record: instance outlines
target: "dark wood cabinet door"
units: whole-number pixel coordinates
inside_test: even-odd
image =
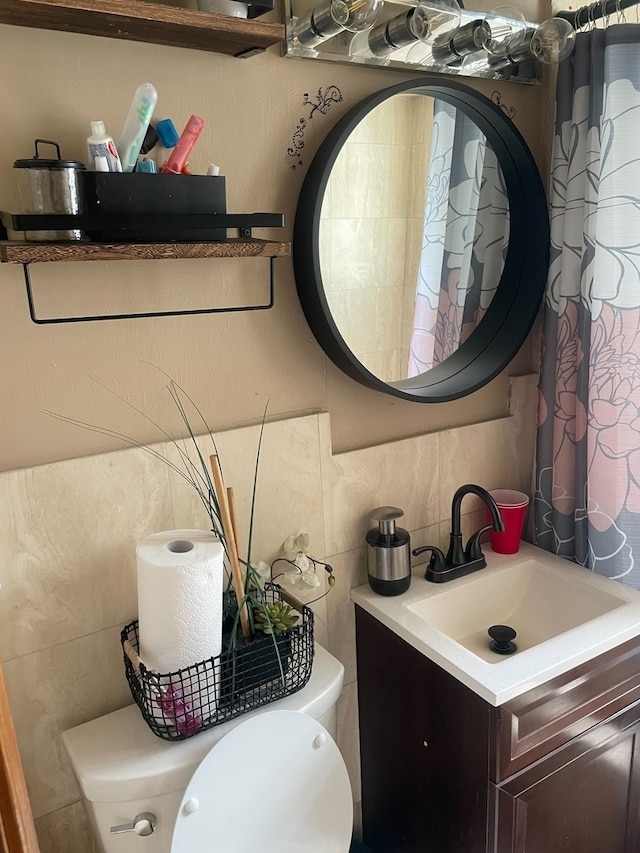
[[[640,853],[640,643],[635,639],[495,709],[367,613],[356,607],[356,618],[364,841],[374,853]]]
[[[637,637],[524,693],[492,711],[495,722],[496,741],[494,742],[491,780],[496,783],[502,782],[611,717],[640,700],[640,644]]]
[[[501,784],[492,786],[493,811],[495,817],[489,849],[498,853],[638,853],[640,845],[640,702],[637,702]]]
[[[363,833],[366,846],[376,853],[486,853],[487,834],[490,706],[364,611],[356,607],[362,784]]]

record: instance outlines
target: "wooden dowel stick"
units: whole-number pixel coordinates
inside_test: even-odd
[[[123,650],[127,655],[133,666],[136,671],[140,671],[141,660],[137,652],[129,640],[125,640],[123,644]]]
[[[227,548],[230,564],[233,585],[240,611],[240,619],[243,636],[251,637],[251,629],[246,604],[241,605],[245,592],[244,580],[238,558],[237,549],[226,490],[225,490],[221,467],[217,454],[211,454],[210,463],[220,511],[222,526]]]
[[[241,551],[238,531],[239,531],[237,515],[237,510],[234,491],[233,487],[227,487],[227,495],[232,526],[238,555],[239,555]]]

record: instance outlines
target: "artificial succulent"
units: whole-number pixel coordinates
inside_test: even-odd
[[[256,630],[268,635],[275,634],[280,634],[291,628],[295,625],[299,618],[297,614],[293,613],[290,605],[282,601],[278,600],[254,611],[254,622]]]

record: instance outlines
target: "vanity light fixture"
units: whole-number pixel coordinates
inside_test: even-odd
[[[525,40],[514,45],[507,44],[507,49],[504,55],[488,55],[488,65],[491,70],[501,71],[510,67],[532,59],[548,65],[556,64],[571,54],[575,41],[575,30],[569,22],[560,18],[550,18],[536,27],[527,29]]]
[[[457,61],[467,55],[472,54],[484,49],[491,36],[490,24],[485,20],[478,19],[468,23],[458,29],[451,38],[439,41],[431,47],[431,55],[434,62],[439,65],[448,65]]]
[[[443,65],[456,65],[461,58],[463,67],[476,67],[490,69],[489,57],[505,57],[509,51],[515,51],[526,44],[532,25],[527,23],[521,11],[514,7],[503,5],[495,8],[483,18],[474,20],[465,27],[470,32],[460,45],[453,43],[436,47],[433,52],[433,59]]]
[[[447,40],[458,30],[461,18],[460,6],[457,0],[419,0],[416,6],[374,27],[368,34],[368,48],[375,57],[383,57],[417,41],[430,45],[440,40]]]
[[[526,20],[521,10],[511,5],[498,5],[488,12],[475,11],[462,5],[462,0],[283,0],[286,31],[286,50],[289,55],[351,63],[382,65],[400,70],[410,68],[464,76],[511,79],[517,82],[540,82],[542,64],[556,64],[572,52],[575,36],[571,21],[556,16],[540,24]]]
[[[456,63],[459,56],[463,57],[461,65],[467,71],[471,69],[480,70],[485,69],[493,75],[509,73],[517,70],[521,63],[538,62],[549,65],[558,63],[572,52],[575,41],[575,30],[569,22],[560,18],[551,18],[538,25],[529,24],[518,11],[509,7],[499,7],[487,16],[483,22],[491,32],[489,36],[485,29],[477,30],[476,41],[481,47],[474,53],[471,49],[465,54],[451,49],[448,54],[443,50],[436,56],[436,49],[432,50],[434,60],[449,65]]]
[[[323,0],[318,5],[306,11],[297,21],[293,30],[294,37],[302,47],[312,48],[344,31],[357,32],[370,29],[376,21],[384,5],[384,0]]]

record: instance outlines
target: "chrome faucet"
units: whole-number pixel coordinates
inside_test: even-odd
[[[433,582],[445,582],[469,574],[485,567],[486,561],[481,546],[480,539],[489,530],[504,531],[504,523],[497,505],[487,490],[475,484],[465,484],[455,491],[452,503],[450,545],[446,556],[441,549],[429,545],[413,549],[414,557],[426,551],[433,552],[425,574],[426,579]],[[474,494],[484,502],[491,515],[492,523],[480,529],[471,535],[465,547],[463,547],[461,528],[461,500],[468,494]]]

